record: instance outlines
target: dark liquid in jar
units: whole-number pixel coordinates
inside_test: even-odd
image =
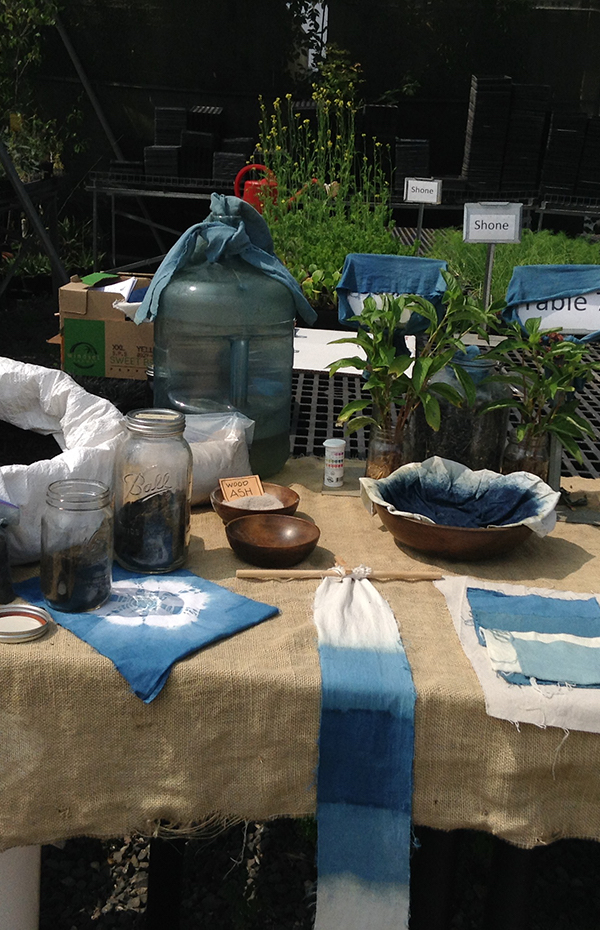
[[[125,503],[118,511],[115,517],[115,551],[117,558],[125,567],[150,572],[168,571],[172,566],[182,561],[185,555],[187,536],[187,505],[185,496],[182,492],[164,491],[150,497]]]
[[[80,612],[94,609],[104,603],[110,595],[112,580],[112,567],[109,558],[98,559],[96,554],[90,551],[89,547],[74,546],[67,549],[46,554],[42,561],[40,577],[42,591],[47,602],[51,607],[67,612]]]

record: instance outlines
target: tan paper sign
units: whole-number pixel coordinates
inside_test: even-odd
[[[256,475],[219,479],[220,486],[225,503],[238,500],[245,497],[254,496],[263,496],[264,490],[260,478]]]

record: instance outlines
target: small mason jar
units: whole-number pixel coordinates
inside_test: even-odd
[[[40,578],[42,592],[48,605],[64,612],[79,612],[91,610],[103,604],[111,594],[113,550],[113,512],[110,489],[98,480],[72,478],[52,482],[48,487],[46,495],[46,508],[41,520],[41,555]]]
[[[508,439],[504,453],[502,469],[503,474],[508,474],[520,471],[524,471],[539,477],[544,481],[548,481],[550,454],[550,437],[548,433],[534,435],[530,432],[526,434],[522,440],[518,440],[516,429],[509,429]]]
[[[180,568],[186,560],[190,533],[190,509],[192,478],[192,456],[190,448],[183,436],[185,416],[171,409],[154,408],[131,411],[126,418],[126,424],[129,432],[116,457],[114,486],[115,492],[115,557],[121,566],[132,571],[146,573],[164,573]]]

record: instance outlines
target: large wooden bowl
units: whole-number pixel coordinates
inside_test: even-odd
[[[293,515],[297,509],[300,499],[297,492],[288,487],[272,483],[263,482],[263,492],[273,495],[282,503],[283,507],[267,510],[256,510],[236,507],[223,502],[223,494],[220,487],[215,488],[210,495],[210,500],[213,508],[225,523],[249,515],[271,513],[282,515]]]
[[[266,568],[286,568],[301,562],[314,550],[320,535],[319,527],[307,520],[294,516],[271,513],[261,513],[241,517],[226,524],[225,529],[229,543],[236,554],[250,564]]]
[[[512,550],[529,536],[531,532],[528,526],[522,525],[507,527],[467,528],[427,523],[413,518],[390,513],[388,509],[375,502],[375,507],[384,525],[394,537],[397,543],[450,560],[480,561],[500,555]]]

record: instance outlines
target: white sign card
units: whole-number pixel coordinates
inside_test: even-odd
[[[442,181],[434,179],[410,178],[405,178],[404,191],[404,202],[439,204],[442,198]]]
[[[516,306],[515,312],[522,323],[531,318],[541,318],[541,326],[542,330],[560,328],[566,333],[574,335],[584,335],[594,332],[600,331],[600,291],[593,291],[578,296],[558,297],[542,301],[532,301]]]
[[[521,242],[522,211],[523,207],[522,203],[495,202],[485,203],[465,203],[464,210],[463,238],[465,242],[496,243],[517,243]]]

